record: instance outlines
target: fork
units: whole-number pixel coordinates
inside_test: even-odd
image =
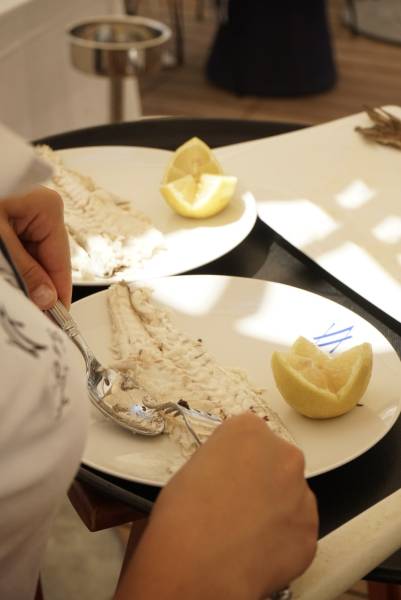
[[[273,593],[271,595],[267,600],[291,600],[292,598],[292,593],[291,589],[287,586],[281,590]]]
[[[187,429],[192,436],[197,446],[201,446],[202,443],[199,437],[191,425],[188,419],[192,418],[199,421],[203,420],[209,423],[213,423],[217,426],[223,422],[221,418],[210,413],[191,408],[186,403],[179,401],[176,403],[171,401],[156,405],[150,404],[145,401],[145,406],[146,406],[155,411],[160,411],[164,414],[180,415],[183,419],[185,425]]]

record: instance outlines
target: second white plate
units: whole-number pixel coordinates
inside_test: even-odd
[[[222,366],[243,368],[255,384],[265,389],[270,406],[278,413],[306,456],[306,477],[311,477],[343,465],[368,450],[386,434],[395,422],[400,412],[401,394],[401,363],[394,349],[380,332],[365,320],[349,310],[320,296],[290,286],[253,279],[200,275],[156,279],[147,283],[154,291],[155,300],[173,311],[176,325],[191,336],[203,339],[206,347],[219,361]],[[275,385],[270,366],[272,350],[287,350],[299,335],[314,339],[329,351],[340,352],[365,341],[372,344],[374,356],[372,378],[361,405],[345,415],[334,419],[320,421],[303,418],[284,402]],[[106,473],[134,481],[162,486],[183,461],[178,449],[166,435],[150,439],[132,435],[105,419],[93,408],[88,441],[82,462]],[[102,363],[107,364],[111,361],[111,329],[106,300],[106,292],[100,292],[74,303],[72,312],[88,342]]]

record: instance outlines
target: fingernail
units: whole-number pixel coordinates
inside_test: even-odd
[[[31,298],[38,307],[42,309],[48,308],[56,299],[54,290],[44,284],[39,285],[31,294]]]

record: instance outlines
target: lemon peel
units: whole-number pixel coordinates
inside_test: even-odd
[[[271,359],[271,364],[275,382],[281,394],[286,402],[301,414],[311,418],[321,419],[339,416],[348,412],[359,402],[366,390],[371,377],[373,357],[371,344],[367,343],[360,344],[334,357],[330,357],[305,338],[301,337],[296,340],[288,353],[280,352],[274,352]]]

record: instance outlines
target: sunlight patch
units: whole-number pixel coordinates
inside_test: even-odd
[[[382,220],[373,230],[373,235],[379,240],[383,242],[391,244],[401,241],[401,217],[395,216],[389,216]]]
[[[277,231],[285,238],[293,244],[300,247],[306,246],[318,240],[325,238],[339,227],[338,223],[326,212],[321,208],[307,199],[295,199],[293,200],[275,200],[258,202],[258,210],[263,220],[268,223],[270,227]]]
[[[376,195],[376,191],[372,189],[361,180],[355,180],[343,190],[339,194],[335,195],[336,202],[345,209],[355,209],[360,207],[368,202]]]

